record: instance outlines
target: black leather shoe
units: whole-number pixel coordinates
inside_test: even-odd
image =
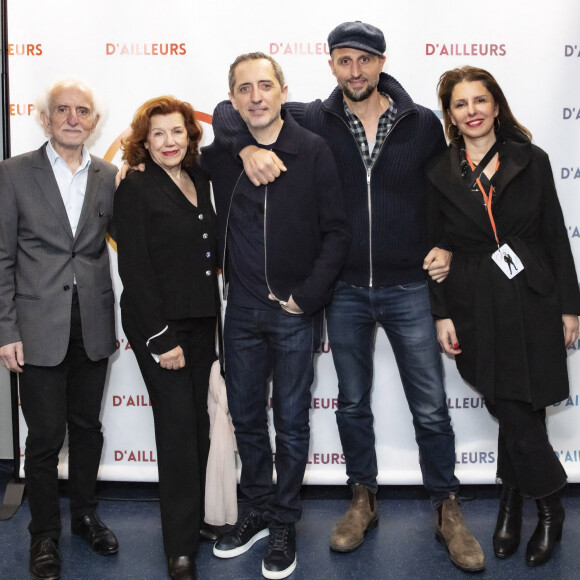
[[[168,569],[171,580],[196,580],[197,576],[195,562],[195,556],[170,556],[168,559]]]
[[[61,559],[57,539],[43,537],[35,540],[31,543],[29,569],[30,573],[35,579],[42,580],[57,580],[60,578],[61,566]]]
[[[522,516],[522,498],[518,489],[512,488],[504,484],[502,490],[496,525],[493,536],[493,545],[495,556],[502,559],[508,558],[517,551],[521,538]]]
[[[71,523],[71,530],[73,534],[80,536],[86,541],[91,549],[96,553],[100,555],[111,555],[117,553],[119,548],[118,542],[112,531],[100,520],[96,514],[91,514],[85,516],[79,520]]]
[[[200,541],[215,542],[219,539],[220,535],[216,529],[212,526],[206,523],[202,523],[200,531],[199,536]]]
[[[539,520],[535,530],[527,546],[526,555],[526,563],[531,566],[539,566],[549,561],[552,556],[556,543],[560,541],[562,536],[562,529],[565,516],[564,508],[556,494],[540,499],[536,500]]]

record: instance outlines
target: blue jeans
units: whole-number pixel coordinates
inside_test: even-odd
[[[340,282],[326,311],[328,336],[339,383],[337,422],[345,459],[349,484],[358,483],[366,485],[373,491],[377,490],[377,465],[371,396],[373,377],[373,358],[375,327],[378,321],[384,328],[394,353],[402,383],[412,416],[419,453],[423,482],[436,506],[451,493],[457,491],[460,483],[454,474],[455,462],[455,441],[448,411],[442,376],[442,362],[431,312],[427,282],[420,281],[403,285],[378,288],[356,287]],[[385,409],[381,411],[385,417],[390,410]]]
[[[246,509],[261,513],[267,521],[284,524],[299,521],[302,511],[300,492],[307,461],[310,434],[309,415],[311,400],[310,388],[313,380],[313,354],[320,341],[320,318],[289,314],[283,310],[267,310],[251,309],[228,304],[225,317],[224,346],[228,403],[235,430],[238,449],[242,465],[240,488],[241,497]],[[273,485],[273,459],[267,421],[268,381],[271,374],[273,382],[272,396],[276,451],[275,458],[277,484]]]

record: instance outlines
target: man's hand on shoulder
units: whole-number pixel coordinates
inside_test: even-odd
[[[115,186],[118,188],[121,182],[121,181],[125,179],[130,170],[137,170],[143,172],[145,171],[145,163],[142,163],[134,167],[129,166],[127,162],[124,162],[120,169],[118,171],[115,180]]]
[[[254,145],[249,145],[242,150],[239,154],[244,166],[244,171],[252,183],[257,186],[264,185],[273,182],[280,176],[281,172],[288,171],[284,164],[276,154],[269,150],[258,147]]]
[[[24,364],[23,345],[21,341],[16,342],[1,346],[0,348],[0,364],[10,371],[20,373],[22,372],[22,367]]]

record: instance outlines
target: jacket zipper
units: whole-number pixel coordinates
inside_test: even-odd
[[[276,297],[271,288],[269,282],[268,278],[267,257],[267,207],[268,191],[268,187],[266,184],[264,194],[264,224],[263,229],[264,251],[264,272],[266,284],[268,289],[269,293],[273,295],[281,306],[287,306],[287,302]]]
[[[369,287],[373,288],[373,271],[372,248],[372,216],[371,193],[371,175],[374,165],[374,161],[372,166],[366,169],[367,177],[367,198],[369,222]],[[328,112],[336,116],[347,128],[349,133],[355,142],[364,166],[366,167],[365,161],[357,141],[355,137],[352,133],[348,124],[340,115],[328,109]],[[410,111],[399,117],[392,126],[381,146],[381,150],[394,129],[402,119],[410,115]]]
[[[263,232],[264,254],[264,273],[267,286],[269,293],[273,294],[272,290],[271,290],[268,278],[267,269],[267,209],[268,187],[266,184],[264,194],[264,209]]]
[[[232,194],[229,205],[224,236],[224,247],[222,259],[222,289],[223,299],[227,300],[226,273],[226,265],[227,241],[229,225],[229,222],[233,200],[238,184],[240,180],[244,174],[244,170],[242,170],[234,186]]]

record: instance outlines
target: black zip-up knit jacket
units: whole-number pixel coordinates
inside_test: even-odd
[[[264,226],[266,278],[270,290],[278,299],[287,301],[290,296],[307,315],[313,315],[330,301],[334,284],[346,258],[350,239],[348,221],[345,213],[343,196],[336,166],[329,148],[322,139],[299,126],[286,111],[282,129],[272,149],[284,162],[289,170],[273,183],[263,187],[265,199]],[[228,221],[232,198],[239,180],[248,180],[240,161],[215,143],[202,149],[201,167],[212,179],[218,219],[218,245],[226,282],[228,278],[226,254],[227,249]]]

